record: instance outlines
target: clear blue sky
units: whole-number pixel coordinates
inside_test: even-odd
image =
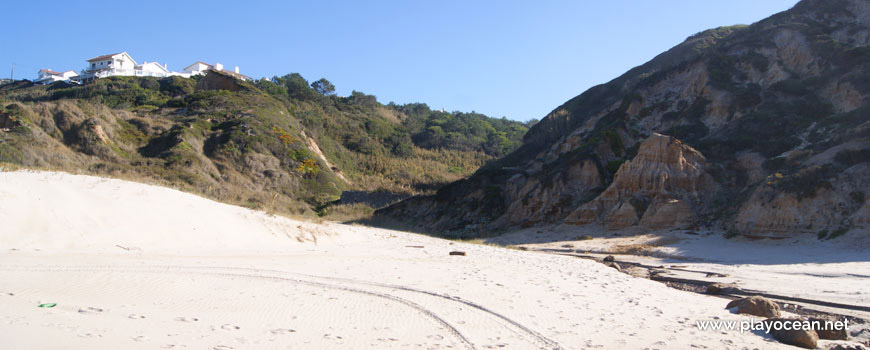
[[[434,108],[477,112],[519,120],[542,117],[560,104],[592,86],[603,83],[644,62],[702,30],[723,25],[748,24],[792,7],[797,0],[763,0],[699,1],[695,0],[629,1],[475,1],[463,0],[413,1],[43,1],[31,0],[7,2],[3,16],[4,33],[0,37],[0,67],[5,67],[7,78],[11,64],[15,63],[16,78],[35,78],[38,68],[81,71],[87,59],[102,54],[127,51],[138,61],[155,61],[168,64],[171,70],[179,70],[196,60],[241,67],[241,72],[256,78],[299,72],[310,81],[325,77],[334,83],[340,96],[355,90],[376,95],[381,102],[424,102]]]

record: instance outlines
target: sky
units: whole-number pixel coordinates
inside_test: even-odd
[[[255,78],[279,76],[297,71],[310,81],[324,77],[336,85],[338,95],[348,95],[354,90],[376,95],[381,103],[425,102],[434,109],[472,111],[517,120],[540,119],[562,103],[593,86],[604,83],[645,62],[697,32],[724,25],[749,24],[794,6],[796,0],[752,0],[708,1],[687,0],[537,1],[479,1],[465,0],[411,1],[314,1],[48,1],[10,1],[5,8],[0,50],[0,77],[8,78],[14,63],[16,79],[35,79],[38,69],[47,68],[59,71],[84,69],[87,59],[104,54],[126,51],[138,62],[156,61],[178,71],[196,61],[222,64],[229,69],[238,65],[242,73]]]

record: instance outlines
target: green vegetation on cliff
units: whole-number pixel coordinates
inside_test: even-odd
[[[185,78],[111,77],[80,86],[57,83],[46,86],[35,86],[23,81],[0,86],[0,162],[29,167],[119,177],[171,186],[227,202],[289,214],[308,214],[337,199],[343,190],[380,191],[409,195],[428,193],[449,182],[465,177],[490,159],[515,149],[527,129],[524,124],[474,113],[431,111],[425,104],[383,105],[373,96],[355,91],[348,97],[335,96],[333,85],[323,78],[310,84],[296,73],[252,82],[240,81],[216,72],[203,77]]]

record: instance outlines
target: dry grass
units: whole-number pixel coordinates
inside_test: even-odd
[[[480,238],[466,239],[447,239],[457,242],[470,244],[481,245],[506,249],[517,250],[522,250],[518,246],[512,245],[502,245],[492,242],[487,241],[487,239]]]
[[[344,204],[332,205],[324,209],[322,218],[334,221],[343,222],[347,222],[367,219],[371,218],[375,210],[373,207],[362,203],[355,203],[353,204]]]
[[[656,250],[655,248],[673,244],[680,242],[680,239],[675,237],[660,237],[646,243],[638,244],[615,245],[610,251],[615,254],[623,254],[643,256],[652,256],[656,254]]]
[[[493,158],[481,152],[456,151],[443,149],[435,150],[430,150],[414,147],[412,156],[407,158],[360,154],[355,157],[357,171],[350,174],[354,189],[369,191],[381,190],[398,193],[414,195],[431,193],[431,189],[425,187],[438,187],[431,185],[444,184],[458,180],[470,175],[486,162]]]

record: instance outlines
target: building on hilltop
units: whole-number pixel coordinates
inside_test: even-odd
[[[39,84],[49,84],[58,81],[71,82],[69,81],[79,75],[72,70],[70,70],[63,72],[57,72],[50,69],[41,69],[38,73],[38,78],[33,82]]]
[[[88,82],[100,78],[115,76],[159,77],[179,76],[188,78],[193,75],[202,74],[210,70],[219,71],[242,80],[252,80],[251,78],[240,73],[237,65],[233,71],[224,70],[222,64],[218,63],[212,65],[199,61],[185,68],[183,72],[174,72],[169,70],[166,64],[162,65],[156,62],[143,62],[139,64],[126,52],[110,54],[98,56],[87,60],[88,66],[78,74],[72,71],[60,73],[45,69],[39,71],[39,77],[35,82],[46,84],[57,81]]]
[[[166,64],[161,65],[156,62],[144,62],[141,64],[135,66],[134,71],[134,75],[137,76],[165,77],[173,75],[167,68]]]
[[[233,71],[225,70],[223,69],[223,65],[220,63],[216,63],[213,65],[205,63],[201,61],[198,61],[184,68],[184,73],[190,76],[194,75],[203,74],[209,70],[213,70],[222,72],[241,80],[245,80],[249,81],[253,79],[245,75],[241,74],[238,66],[235,66]]]
[[[110,54],[98,56],[87,60],[89,66],[80,72],[79,80],[85,82],[104,77],[113,76],[131,76],[135,75],[135,69],[137,62],[125,51],[120,53]]]

